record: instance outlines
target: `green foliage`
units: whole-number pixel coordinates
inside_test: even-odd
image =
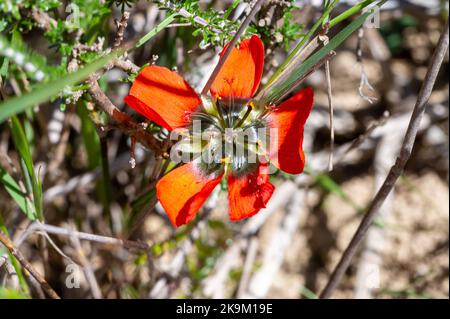
[[[20,157],[20,161],[22,173],[24,179],[28,194],[32,194],[35,210],[35,214],[33,220],[37,218],[41,220],[43,219],[43,201],[42,186],[39,175],[35,170],[32,157],[22,124],[16,116],[13,116],[11,120],[11,129],[13,142]]]
[[[46,101],[53,97],[63,90],[67,87],[75,84],[83,80],[88,76],[103,66],[116,56],[115,52],[101,58],[79,70],[76,72],[67,74],[60,78],[41,85],[31,92],[22,96],[10,99],[6,102],[0,104],[0,123],[10,116],[21,112],[32,106]]]
[[[287,51],[289,50],[290,44],[301,36],[304,29],[304,26],[293,21],[293,11],[301,9],[295,6],[295,1],[291,0],[289,1],[284,1],[290,4],[279,7],[279,15],[282,22],[281,24],[277,23],[279,21],[270,21],[276,23],[269,23],[264,21],[264,17],[260,17],[261,18],[254,26],[255,32],[262,37],[263,43],[270,44],[272,48],[283,47]]]
[[[28,299],[31,297],[21,292],[11,288],[0,287],[0,299]]]
[[[71,59],[76,43],[90,45],[100,37],[107,33],[107,20],[111,13],[111,6],[96,0],[74,0],[62,7],[64,2],[56,0],[28,0],[18,1],[6,0],[0,4],[0,59],[1,73],[4,78],[16,77],[21,73],[25,73],[32,87],[39,82],[46,82],[63,77],[67,72],[68,63]],[[41,47],[42,51],[47,49],[48,53],[44,56],[35,52],[25,45],[21,35],[26,36],[29,31],[41,29],[44,38],[48,43],[47,48]],[[82,53],[80,59],[82,63],[89,63],[101,57],[99,52]],[[71,96],[74,90],[69,85],[61,95],[62,97]]]
[[[114,186],[109,175],[105,140],[99,138],[93,118],[104,116],[87,107],[88,97],[82,94],[89,87],[83,81],[91,74],[103,67],[120,53],[106,54],[114,28],[111,17],[114,6],[124,10],[134,5],[138,0],[76,0],[67,2],[54,0],[3,0],[0,5],[0,87],[4,79],[17,82],[24,89],[21,97],[9,97],[0,103],[0,124],[11,129],[11,138],[22,174],[10,174],[0,166],[0,183],[17,206],[30,220],[43,219],[44,212],[42,190],[38,169],[34,164],[33,151],[40,146],[33,144],[40,132],[34,130],[37,122],[32,107],[53,99],[73,98],[75,92],[80,93],[77,99],[69,100],[75,106],[80,126],[80,137],[69,136],[68,153],[77,154],[72,142],[82,140],[88,163],[83,169],[93,170],[101,166],[103,175],[96,188],[106,210],[112,202],[123,204],[112,190]],[[152,53],[160,55],[159,65],[174,66],[180,53],[177,49],[179,40],[183,41],[183,53],[186,57],[181,63],[189,63],[188,49],[197,49],[196,44],[202,49],[222,46],[231,39],[238,29],[244,15],[236,20],[232,18],[236,8],[247,0],[235,0],[220,13],[207,3],[196,0],[172,1],[159,0],[151,2],[167,12],[164,19],[145,35],[136,35],[125,40],[138,40],[132,49],[137,51],[129,55],[142,68]],[[297,45],[274,77],[296,57],[305,44],[329,21],[331,26],[355,16],[355,20],[330,39],[328,45],[322,47],[295,68],[291,68],[285,80],[268,90],[269,100],[277,98],[291,89],[297,80],[309,71],[317,62],[339,46],[361,26],[370,13],[357,16],[368,4],[384,2],[375,0],[363,0],[333,19],[333,7],[340,1],[336,0],[324,1],[324,9],[321,18],[312,20],[313,25],[307,27],[293,21],[294,14],[304,8],[294,6],[295,1],[289,0],[277,9],[277,21],[263,22],[266,12],[262,9],[247,29],[243,37],[256,33],[261,36],[266,48],[288,50],[295,40]],[[208,230],[193,241],[193,248],[186,258],[187,269],[192,280],[192,292],[201,296],[200,282],[210,274],[220,257],[227,248],[234,233],[227,221],[208,219]],[[126,212],[122,236],[129,235],[157,201],[155,187],[149,187],[149,174],[145,172],[141,175],[142,183],[136,189],[134,202],[122,205]],[[357,205],[347,193],[329,175],[310,172],[317,186],[326,194],[336,194],[361,214],[365,214],[365,208]],[[174,231],[172,236],[152,245],[151,254],[155,258],[179,248],[181,243],[189,238],[195,222]],[[186,24],[171,30],[170,37],[161,37],[153,48],[141,48],[163,30],[174,23]],[[124,297],[137,298],[142,293],[130,284],[119,287]],[[0,298],[27,298],[25,287],[22,292],[0,289]],[[133,261],[136,268],[147,267],[149,255],[141,254]],[[229,277],[236,283],[242,275],[242,268],[230,270]],[[30,14],[32,10],[42,17],[48,17],[52,21],[44,26]],[[299,293],[308,298],[318,298],[313,292],[304,287]],[[147,131],[154,133],[162,128],[151,122]],[[39,46],[29,40],[35,34],[39,34]],[[137,73],[121,79],[133,83]],[[10,256],[17,272],[20,277],[20,265]],[[224,191],[228,188],[227,182],[224,178],[220,185]],[[78,166],[68,168],[68,173],[77,173]],[[106,77],[102,87],[108,95]],[[120,152],[124,151],[122,140],[118,142]],[[16,80],[27,80],[30,85],[26,88],[22,82]],[[166,173],[176,166],[172,162],[167,168]],[[76,59],[76,69],[68,67]],[[388,44],[400,40],[396,39],[387,39]],[[292,178],[279,170],[278,176],[282,175]],[[24,116],[17,115],[25,110]],[[391,30],[381,32],[392,34]],[[80,50],[80,45],[88,49]],[[64,164],[70,165],[66,159]]]
[[[276,78],[268,84],[269,90],[266,100],[269,102],[273,101],[286,94],[294,87],[296,82],[311,69],[314,65],[327,56],[330,52],[335,50],[339,46],[362,25],[373,12],[373,10],[370,10],[357,18],[331,39],[330,39],[329,43],[324,46],[313,54],[300,65],[300,66],[289,71],[288,77],[280,83],[277,83]],[[326,12],[319,21],[323,21],[326,14]],[[295,54],[291,53],[292,59],[295,59]],[[295,48],[301,48],[300,44]],[[282,70],[283,66],[278,70]]]
[[[85,102],[81,102],[78,104],[77,111],[78,115],[81,121],[81,133],[83,138],[83,142],[88,158],[88,169],[94,169],[100,165],[101,163],[100,140],[95,126],[89,116],[89,112]]]
[[[0,181],[3,185],[5,189],[21,210],[30,220],[36,220],[36,214],[35,207],[25,193],[21,191],[20,187],[13,177],[6,172],[1,166],[0,169]]]
[[[17,28],[20,32],[24,32],[30,30],[37,25],[36,21],[31,18],[28,14],[24,14],[24,10],[27,9],[35,8],[39,10],[49,11],[59,6],[60,5],[59,1],[51,0],[36,1],[32,0],[19,1],[11,0],[5,0],[0,3],[0,31],[2,31],[2,25],[4,30],[9,26],[13,26]]]
[[[171,23],[173,22],[178,15],[174,13],[165,18],[165,19],[151,30],[137,42],[136,47],[139,47],[146,43],[146,42],[154,36],[160,31],[165,28]]]
[[[412,16],[406,15],[396,20],[387,21],[387,22],[383,24],[380,30],[381,35],[383,36],[391,52],[395,55],[399,55],[403,52],[404,48],[404,40],[403,31],[407,28],[413,27],[417,26],[418,22],[416,18]]]
[[[176,1],[158,0],[160,1],[155,1],[161,9],[165,9],[172,14],[176,14],[180,17],[178,19],[180,23],[191,23],[194,28],[193,36],[202,38],[200,45],[201,48],[205,48],[209,45],[217,45],[222,46],[231,39],[232,35],[236,32],[239,27],[239,21],[231,21],[228,18],[232,10],[224,12],[218,12],[213,9],[202,10],[197,0]],[[254,29],[249,30],[249,32],[254,33]],[[238,4],[236,0],[234,6]]]
[[[32,79],[38,82],[45,81],[48,77],[49,73],[52,72],[50,67],[48,67],[46,59],[40,55],[27,48],[22,39],[18,31],[14,29],[10,40],[0,34],[0,57],[3,57],[3,65],[1,69],[1,75],[7,77],[10,72],[16,72],[20,70],[24,72]],[[8,62],[11,61],[10,66],[12,67],[8,68]]]

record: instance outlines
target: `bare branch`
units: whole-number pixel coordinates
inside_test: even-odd
[[[139,67],[129,60],[127,60],[115,59],[113,62],[114,66],[121,69],[125,72],[129,74],[137,73],[140,69]]]
[[[95,76],[91,76],[88,80],[89,87],[88,91],[98,106],[117,122],[119,129],[128,134],[135,137],[137,141],[155,152],[157,156],[166,156],[163,151],[159,142],[154,138],[152,134],[148,133],[143,126],[136,122],[127,114],[119,110],[111,101],[101,89],[97,81]]]
[[[326,286],[320,295],[320,298],[330,298],[348,267],[358,248],[364,238],[374,219],[377,213],[391,191],[402,172],[411,154],[419,127],[422,118],[429,98],[431,94],[439,71],[449,45],[449,24],[448,18],[437,47],[430,62],[427,73],[418,96],[399,155],[394,166],[393,165],[382,186],[369,206],[367,212],[333,272]]]
[[[329,115],[330,137],[330,152],[329,157],[328,170],[331,171],[333,170],[333,163],[334,145],[335,141],[334,126],[334,110],[332,98],[331,78],[330,71],[330,65],[329,61],[326,61],[325,65],[325,69],[327,84],[327,94],[329,106]]]
[[[19,262],[22,266],[25,269],[29,272],[31,276],[35,278],[45,292],[53,299],[61,299],[58,295],[47,282],[31,265],[28,261],[26,261],[22,254],[16,249],[10,239],[0,230],[0,241],[9,251]]]
[[[113,46],[113,49],[117,49],[121,44],[123,40],[125,32],[125,30],[127,26],[130,15],[130,13],[128,12],[124,12],[121,19],[117,24],[118,29],[116,35]]]
[[[67,237],[74,238],[91,241],[107,245],[111,245],[120,246],[129,249],[143,250],[146,251],[152,247],[143,242],[134,241],[126,240],[104,236],[93,234],[81,232],[60,227],[52,225],[40,223],[34,223],[29,227],[29,232],[38,231],[43,231],[48,233]]]

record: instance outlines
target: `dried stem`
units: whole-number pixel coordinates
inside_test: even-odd
[[[258,240],[256,236],[251,236],[248,240],[246,251],[246,255],[243,267],[242,274],[238,287],[236,294],[237,298],[243,298],[248,287],[250,281],[254,263],[257,253],[259,244]]]
[[[154,151],[157,157],[167,157],[168,155],[164,153],[159,142],[155,139],[153,135],[147,132],[143,126],[136,122],[127,114],[119,110],[111,101],[101,89],[98,83],[98,80],[104,72],[115,66],[122,68],[125,72],[132,73],[136,72],[140,69],[130,61],[124,61],[116,58],[114,61],[110,63],[103,69],[96,72],[89,77],[87,81],[89,87],[88,91],[92,98],[100,108],[104,111],[113,119],[118,123],[118,128],[148,148]],[[121,19],[118,23],[118,28],[113,45],[113,49],[116,50],[123,46],[127,46],[123,42],[123,38],[130,14],[128,12],[124,12]]]
[[[35,222],[29,227],[28,232],[39,231],[43,231],[48,233],[72,238],[73,237],[77,238],[81,240],[86,240],[103,244],[107,245],[111,245],[120,246],[129,249],[142,250],[147,251],[152,247],[147,244],[143,242],[133,241],[104,236],[82,232],[72,230],[52,225],[40,223]]]
[[[111,101],[101,89],[97,81],[95,76],[91,76],[87,81],[90,86],[88,91],[93,99],[99,107],[118,123],[118,128],[124,132],[135,137],[137,141],[155,152],[157,156],[166,156],[163,151],[159,142],[154,137],[154,136],[146,131],[143,126],[136,122],[127,114],[119,110]]]
[[[45,292],[53,299],[61,299],[58,295],[51,287],[47,282],[31,265],[28,261],[26,261],[22,254],[16,249],[10,239],[0,230],[0,241],[9,251],[19,262],[23,268],[27,270],[31,275],[40,285]]]
[[[330,65],[329,61],[326,61],[325,65],[325,69],[327,84],[327,92],[329,107],[329,115],[330,137],[330,150],[329,159],[328,170],[331,171],[333,170],[333,165],[334,143],[334,110],[332,100],[331,76],[330,73]]]
[[[437,47],[431,60],[428,70],[417,99],[400,152],[395,164],[391,169],[382,186],[369,206],[367,212],[333,272],[326,286],[320,295],[320,298],[330,298],[348,267],[358,248],[364,238],[374,219],[377,213],[391,191],[402,172],[411,154],[419,127],[422,118],[429,98],[432,92],[436,79],[449,44],[449,24],[448,18]]]
[[[130,15],[130,13],[128,12],[124,12],[122,15],[121,19],[117,24],[118,29],[116,35],[113,45],[113,49],[117,49],[121,44],[123,40],[125,32],[125,30],[127,26]]]
[[[113,62],[114,66],[121,69],[125,72],[129,74],[137,73],[140,69],[139,67],[129,60],[125,60],[115,59]]]
[[[319,38],[319,36],[317,36],[307,44],[297,55],[290,65],[282,70],[277,77],[277,78],[270,82],[259,92],[255,98],[255,100],[260,100],[265,97],[272,87],[274,87],[276,84],[284,82],[289,76],[291,71],[295,69],[301,65],[319,46],[322,42]]]
[[[272,104],[278,105],[276,104],[279,102],[285,97],[293,91],[304,81],[313,73],[321,67],[328,61],[336,55],[336,51],[330,51],[326,56],[321,59],[314,65],[294,83],[293,84],[290,89],[285,92],[280,96],[272,101]]]

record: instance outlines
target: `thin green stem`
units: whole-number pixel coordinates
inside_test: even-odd
[[[270,85],[291,62],[295,58],[298,53],[304,46],[307,42],[314,34],[316,31],[322,24],[329,15],[335,6],[338,4],[339,0],[335,0],[327,6],[322,15],[308,32],[296,46],[291,52],[287,58],[274,74],[272,76],[267,83],[266,86]]]
[[[344,40],[350,35],[347,31],[353,30],[355,24],[351,22],[352,28],[344,27],[345,32],[340,32],[329,42],[334,45],[328,45],[320,50],[320,54],[315,53],[311,55],[316,48],[313,45],[315,40],[306,45],[310,35],[313,35],[317,28],[327,20],[331,11],[337,4],[336,0],[332,2],[330,0],[325,3],[324,11],[321,17],[302,40],[291,53],[283,64],[271,78],[257,96],[267,102],[272,102],[275,97],[283,95],[280,92],[286,92],[290,85],[296,84],[296,79],[302,76],[307,68],[313,66],[312,62],[320,59],[332,50],[336,49],[336,44],[340,44]],[[338,22],[343,20],[353,14],[357,13],[369,5],[376,2],[376,0],[366,0],[359,3],[332,20],[334,25]],[[364,23],[365,19],[375,12],[375,8],[354,19],[360,24]],[[387,0],[382,0],[377,2],[377,7],[381,7]],[[327,28],[330,28],[332,22],[328,22]],[[311,57],[306,59],[310,54]],[[307,50],[308,47],[312,47]]]
[[[145,35],[141,38],[139,40],[136,44],[135,47],[137,48],[143,45],[158,33],[164,29],[175,20],[175,18],[179,15],[175,13],[167,17]]]
[[[27,194],[27,196],[31,196],[33,193],[33,188],[31,178],[30,176],[24,160],[21,156],[19,162],[19,163],[22,174],[25,187]]]
[[[353,15],[359,12],[369,5],[375,2],[377,0],[364,0],[345,11],[341,14],[330,21],[330,28],[339,23],[343,21]]]

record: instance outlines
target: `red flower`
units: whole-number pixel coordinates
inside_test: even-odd
[[[218,112],[214,113],[180,75],[164,67],[154,66],[145,67],[138,75],[125,102],[137,112],[170,131],[182,128],[192,128],[193,119],[201,119],[207,129],[216,128],[222,132],[229,128],[237,129],[241,127],[251,131],[258,147],[247,152],[264,153],[274,166],[290,174],[299,174],[304,170],[305,158],[302,147],[304,125],[313,105],[313,90],[308,87],[275,108],[260,110],[249,108],[254,105],[249,101],[258,89],[262,75],[264,60],[264,47],[259,37],[253,36],[242,41],[239,47],[233,49],[211,87],[212,104]],[[228,181],[229,215],[232,220],[240,220],[255,214],[266,205],[274,190],[274,186],[269,182],[268,163],[259,156],[256,163],[249,163],[247,155],[227,155],[215,164],[204,164],[199,157],[188,163],[178,167],[164,176],[157,184],[157,196],[173,224],[178,227],[191,221],[226,172]],[[277,135],[270,130],[270,141],[264,145],[260,144],[261,135],[255,131],[262,127],[277,129]],[[215,143],[211,142],[205,149],[215,156],[217,144],[224,145],[228,142],[222,139]],[[234,146],[238,142],[231,140]],[[246,141],[244,147],[249,148]]]

